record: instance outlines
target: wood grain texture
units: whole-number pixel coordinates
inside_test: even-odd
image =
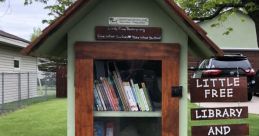
[[[218,125],[202,126],[192,126],[192,136],[208,136],[208,134],[211,128],[212,129],[213,129],[214,134],[216,133],[216,129],[214,128],[218,128],[220,131],[222,126],[222,128],[227,127],[231,128],[230,129],[230,132],[226,134],[221,134],[219,133],[221,132],[217,131],[218,134],[216,135],[221,136],[249,136],[249,126],[246,124],[234,124],[230,125]],[[212,135],[212,131],[210,134]]]
[[[167,58],[162,60],[162,136],[179,136],[179,98],[177,97],[172,97],[171,94],[171,87],[174,86],[178,86],[179,84],[179,57],[172,59],[171,58]]]
[[[101,59],[124,60],[162,60],[162,136],[179,136],[179,98],[171,97],[171,86],[179,86],[179,53],[180,49],[178,44],[147,43],[123,43],[101,42],[94,43],[88,42],[83,42],[79,43],[76,43],[75,47],[76,61],[76,103],[76,136],[93,136],[93,94],[93,59]]]
[[[93,86],[93,59],[76,59],[75,66],[76,70],[75,85],[76,90],[75,101],[75,130],[76,136],[93,136]]]
[[[165,57],[175,58],[179,52],[179,44],[171,43],[173,44],[155,43],[122,43],[115,42],[117,43],[111,42],[77,42],[75,46],[76,58],[88,58],[103,59],[107,59],[128,60],[161,60]]]

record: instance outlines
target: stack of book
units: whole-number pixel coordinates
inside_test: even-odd
[[[149,94],[146,86],[144,82],[140,83],[134,83],[133,78],[128,81],[122,81],[121,77],[117,68],[109,77],[102,77],[94,82],[94,95],[95,109],[98,111],[153,111],[152,102],[149,96]]]

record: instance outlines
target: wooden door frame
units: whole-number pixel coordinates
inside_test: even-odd
[[[98,59],[127,60],[162,60],[162,127],[162,136],[179,136],[179,97],[171,97],[171,86],[179,86],[179,58],[180,48],[179,44],[173,43],[136,43],[128,42],[130,43],[114,42],[77,42],[74,47],[75,51],[75,136],[93,136],[94,115],[93,114],[93,104],[94,100],[93,95],[93,82],[94,78],[93,73],[93,67],[94,59]]]

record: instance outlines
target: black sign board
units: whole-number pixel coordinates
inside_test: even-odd
[[[247,81],[246,77],[220,77],[218,78],[199,78],[191,79],[190,96],[191,94],[191,102],[243,102],[248,101],[247,82]]]
[[[201,126],[192,126],[192,136],[248,136],[249,134],[249,126],[246,124],[234,124],[232,125],[219,125]]]
[[[191,119],[194,120],[208,120],[225,119],[233,119],[248,118],[248,107],[226,107],[222,108],[223,107],[219,108],[201,108],[191,109]]]
[[[95,34],[96,40],[105,40],[124,41],[161,41],[162,37],[162,31],[160,27],[130,27],[112,26],[96,26],[95,29]]]

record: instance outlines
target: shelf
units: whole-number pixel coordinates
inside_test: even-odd
[[[94,117],[161,117],[161,111],[149,112],[127,112],[119,111],[121,112],[115,111],[95,111],[94,113]]]

